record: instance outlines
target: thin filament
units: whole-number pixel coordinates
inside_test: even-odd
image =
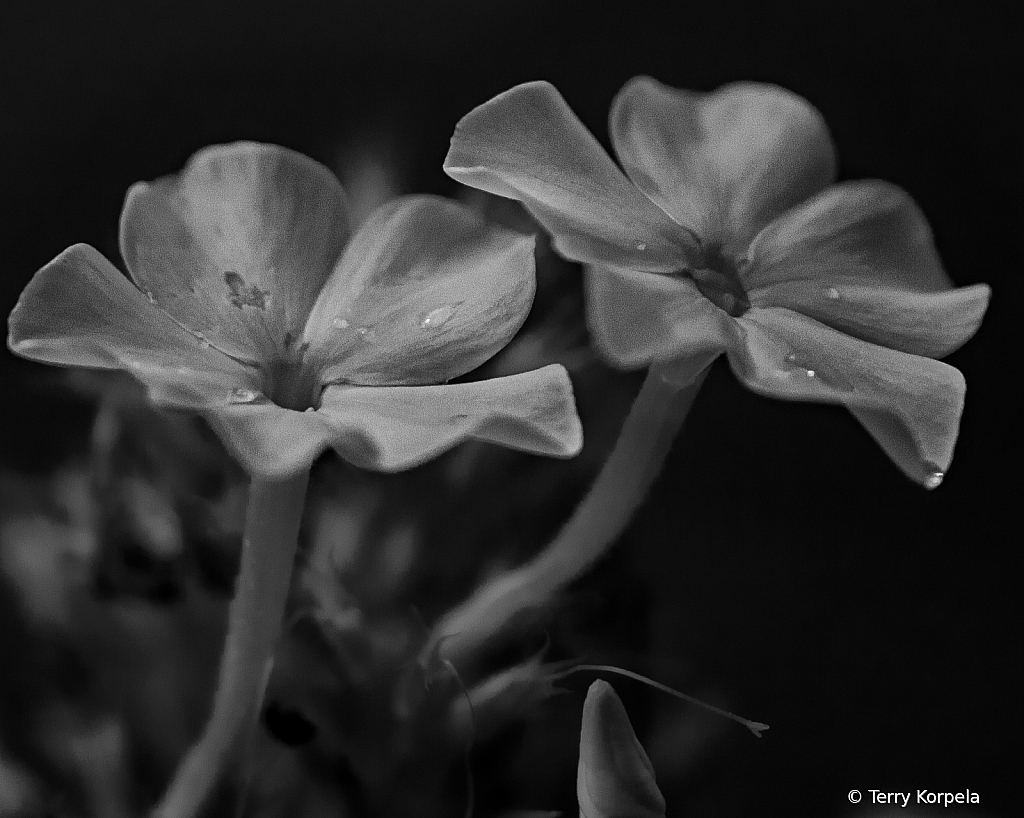
[[[744,726],[752,732],[755,737],[761,738],[763,731],[769,729],[769,725],[749,720],[683,693],[635,672],[613,666],[603,665],[579,664],[569,669],[552,675],[551,680],[564,678],[574,673],[582,671],[609,672],[618,674],[639,681],[684,701],[698,706],[734,721]]]

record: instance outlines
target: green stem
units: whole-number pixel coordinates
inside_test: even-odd
[[[616,445],[586,497],[550,545],[531,561],[481,586],[471,597],[440,619],[420,657],[424,664],[439,657],[456,663],[491,639],[511,628],[523,612],[541,607],[550,597],[597,561],[621,535],[659,474],[672,442],[687,416],[707,372],[706,366],[684,378],[683,386],[673,376],[672,369],[653,364],[623,426]]]
[[[235,596],[231,604],[224,652],[210,719],[200,740],[188,751],[164,797],[153,814],[154,818],[194,818],[219,782],[233,755],[243,748],[256,722],[282,624],[288,595],[309,474],[307,470],[298,475],[281,480],[253,479],[250,487],[241,560]]]

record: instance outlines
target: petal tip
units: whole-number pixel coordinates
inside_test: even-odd
[[[476,135],[470,132],[481,124],[483,128],[494,127],[495,123],[487,121],[488,116],[496,110],[500,110],[510,103],[514,105],[529,97],[546,98],[546,103],[551,101],[568,109],[568,105],[555,86],[545,80],[536,80],[519,84],[502,92],[481,104],[462,117],[456,125],[450,141],[450,146],[442,167],[447,174],[459,181],[464,181],[464,177],[469,177],[488,170],[486,166],[473,162],[469,156]],[[492,191],[497,195],[506,195],[496,191]]]
[[[596,708],[606,698],[610,696],[617,697],[611,684],[605,680],[601,679],[597,679],[589,686],[584,707],[590,706]]]
[[[557,402],[562,410],[562,422],[557,424],[552,436],[554,447],[551,452],[551,456],[566,458],[576,457],[582,449],[584,442],[583,427],[577,411],[573,384],[567,369],[561,364],[551,364],[538,371],[551,373],[558,392]]]

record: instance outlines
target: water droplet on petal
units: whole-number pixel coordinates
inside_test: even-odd
[[[375,336],[375,330],[369,326],[360,326],[355,330],[361,339],[366,342],[370,342],[374,340]]]
[[[835,301],[840,299],[840,293],[838,289],[834,287],[828,287],[825,291],[826,297],[830,300]]]
[[[454,314],[456,310],[456,305],[444,305],[431,311],[423,317],[420,323],[421,328],[438,328],[445,324]]]
[[[333,328],[340,329],[345,329],[350,326],[349,321],[339,315],[332,320],[331,324]]]
[[[647,246],[647,244],[643,242],[638,242],[635,246],[637,250],[642,252],[646,250]]]
[[[812,379],[816,377],[817,373],[815,369],[808,365],[803,356],[797,353],[791,353],[785,357],[785,363],[796,369],[802,369],[806,377]]]
[[[856,386],[842,374],[837,372],[832,368],[824,368],[812,362],[802,353],[795,352],[786,356],[784,363],[808,379],[812,379],[826,387],[842,392],[856,392]]]
[[[922,482],[923,486],[929,490],[933,490],[939,487],[942,483],[945,476],[944,472],[936,468],[934,468],[927,473]]]
[[[247,404],[254,403],[259,397],[259,393],[251,389],[243,387],[236,387],[231,392],[229,396],[229,402],[235,404]]]

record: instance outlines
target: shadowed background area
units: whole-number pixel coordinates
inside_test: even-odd
[[[670,85],[706,90],[737,78],[775,82],[799,92],[822,111],[838,148],[841,178],[886,178],[909,190],[929,217],[948,271],[958,286],[988,281],[995,295],[979,335],[947,360],[967,376],[968,396],[957,454],[944,486],[930,494],[907,482],[849,415],[837,408],[774,402],[745,392],[722,364],[716,365],[653,493],[601,575],[624,563],[648,590],[645,641],[650,654],[685,666],[675,680],[773,728],[758,742],[737,727],[698,752],[686,744],[684,724],[666,721],[675,708],[616,682],[659,771],[671,815],[856,814],[872,808],[846,803],[848,789],[977,791],[985,814],[1010,815],[1018,801],[1021,658],[1019,539],[1021,451],[1014,383],[1021,366],[1019,331],[1022,144],[1016,111],[1024,87],[1018,49],[1024,30],[1010,19],[1011,4],[848,2],[552,3],[533,0],[290,2],[69,2],[7,0],[0,14],[0,242],[0,311],[6,316],[33,272],[70,244],[85,241],[117,261],[117,217],[128,185],[178,170],[203,145],[240,139],[276,142],[309,154],[335,169],[357,189],[383,167],[397,192],[459,193],[440,168],[455,121],[475,106],[519,81],[549,79],[607,146],[607,105],[627,78],[646,73]],[[49,399],[43,380],[52,372],[0,354],[0,465],[16,473],[44,474],[71,451],[85,450],[91,418],[88,406]],[[575,747],[550,748],[571,780]]]

